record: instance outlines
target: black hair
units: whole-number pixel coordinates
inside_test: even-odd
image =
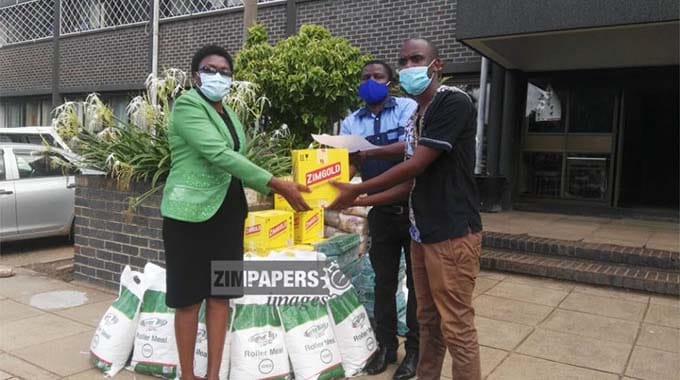
[[[366,68],[367,66],[375,64],[380,65],[382,65],[385,69],[388,76],[388,81],[393,81],[394,79],[394,74],[393,70],[390,65],[385,62],[381,60],[371,60],[364,64],[362,68],[362,70]]]
[[[439,51],[436,45],[430,40],[426,38],[420,37],[413,37],[415,38],[410,38],[405,41],[416,41],[418,40],[423,41],[429,46],[431,50],[433,55],[432,58],[434,59],[439,58]]]
[[[191,74],[198,72],[200,63],[205,57],[212,55],[217,55],[225,58],[229,64],[232,71],[234,70],[233,62],[231,56],[226,49],[216,45],[210,44],[211,45],[206,45],[200,48],[194,55],[191,62]]]

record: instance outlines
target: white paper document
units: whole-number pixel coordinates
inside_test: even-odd
[[[369,150],[378,148],[378,146],[372,144],[363,137],[358,135],[335,135],[321,134],[323,135],[312,134],[313,139],[318,142],[318,143],[336,148],[345,148],[351,153],[361,151]]]

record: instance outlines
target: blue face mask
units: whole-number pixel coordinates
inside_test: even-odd
[[[387,84],[380,83],[372,79],[368,79],[358,87],[358,95],[369,105],[378,104],[387,98],[388,94],[388,88]]]
[[[219,102],[225,97],[231,87],[232,81],[231,77],[224,76],[218,73],[211,74],[209,73],[199,73],[200,81],[201,79],[200,91],[210,100],[214,102]]]
[[[413,67],[405,69],[399,71],[399,82],[404,91],[410,95],[417,96],[423,93],[429,86],[433,79],[433,77],[428,77],[428,70],[434,61],[434,59],[429,65]]]

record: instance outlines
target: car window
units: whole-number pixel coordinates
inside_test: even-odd
[[[0,150],[0,181],[5,180],[6,178],[6,174],[4,158],[4,151],[2,150]]]
[[[63,156],[55,152],[50,152],[30,150],[15,150],[14,153],[16,160],[20,179],[48,177],[72,175],[74,171],[60,164],[69,162]]]
[[[19,133],[9,133],[5,134],[1,134],[0,141],[4,142],[21,143],[25,143],[37,145],[42,145],[46,142],[49,146],[59,147],[52,135],[47,134]]]

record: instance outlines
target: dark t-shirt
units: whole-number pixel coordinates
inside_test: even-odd
[[[481,231],[482,225],[479,210],[479,196],[473,172],[475,159],[476,111],[469,95],[454,87],[441,86],[428,107],[423,118],[416,120],[407,129],[406,159],[414,153],[414,144],[420,144],[442,151],[441,155],[427,167],[425,171],[416,177],[410,199],[411,233],[413,240],[424,243],[435,243]]]

